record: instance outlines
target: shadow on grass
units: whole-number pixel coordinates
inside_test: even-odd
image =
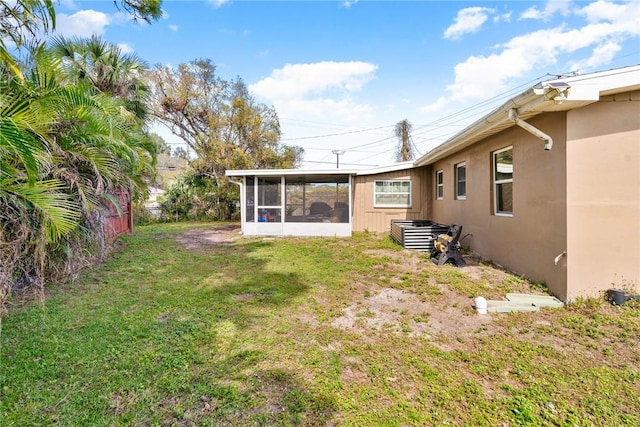
[[[285,318],[298,298],[308,292],[310,286],[296,271],[273,267],[269,259],[277,249],[270,241],[240,241],[232,245],[211,245],[193,252],[171,238],[171,226],[152,229],[124,239],[123,249],[99,267],[87,272],[83,280],[53,290],[43,310],[36,305],[21,308],[4,319],[1,340],[0,410],[8,424],[34,425],[53,422],[67,425],[146,424],[215,425],[320,425],[331,418],[335,405],[331,398],[321,393],[314,394],[299,375],[291,369],[268,369],[274,355],[267,356],[270,331],[261,326],[265,320]]]

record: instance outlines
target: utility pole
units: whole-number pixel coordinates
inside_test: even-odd
[[[343,150],[332,150],[332,153],[336,155],[336,167],[338,170],[339,166],[339,156],[344,154],[346,152]]]
[[[409,161],[414,159],[415,155],[415,149],[412,144],[410,138],[410,133],[412,129],[412,125],[408,120],[404,119],[396,124],[395,129],[395,134],[399,139],[398,145],[396,149],[395,160],[399,162]]]

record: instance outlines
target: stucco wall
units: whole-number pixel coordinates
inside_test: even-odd
[[[545,282],[553,294],[561,298],[566,298],[566,265],[564,259],[556,266],[553,259],[565,250],[566,223],[565,219],[566,177],[564,172],[566,160],[565,113],[545,114],[528,122],[553,137],[554,143],[552,151],[544,151],[544,142],[518,127],[513,127],[434,164],[429,172],[429,185],[434,188],[435,172],[442,169],[444,173],[444,200],[435,200],[433,188],[430,193],[428,217],[438,222],[449,224],[455,223],[463,226],[462,235],[472,233],[461,242],[481,255],[510,270],[534,280]],[[492,152],[513,145],[513,217],[496,216],[493,212],[492,175]],[[466,200],[454,200],[454,165],[466,161]]]
[[[428,180],[426,172],[427,168],[415,168],[406,170],[373,175],[356,176],[353,181],[353,205],[352,230],[357,231],[365,231],[389,233],[392,219],[428,219],[425,215],[426,209],[425,205],[427,198],[425,192],[427,191],[425,184]],[[374,180],[394,180],[396,179],[410,179],[412,184],[412,208],[374,208]]]
[[[640,91],[602,98],[599,103],[568,113],[567,213],[568,255],[567,260],[569,268],[568,283],[568,297],[572,299],[581,296],[596,296],[601,291],[614,287],[627,287],[639,292],[640,272]]]

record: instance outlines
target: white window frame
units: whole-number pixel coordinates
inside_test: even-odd
[[[455,200],[466,200],[466,162],[461,162],[455,165]],[[461,181],[459,175],[459,170],[464,167],[465,173],[464,181]],[[459,190],[461,182],[464,182],[464,194],[460,194]]]
[[[436,192],[436,200],[443,200],[444,198],[444,172],[443,170],[439,170],[435,172]]]
[[[502,149],[498,150],[492,152],[492,177],[493,185],[494,213],[496,216],[513,217],[513,170],[512,170],[510,179],[506,179],[496,180],[496,156],[501,153],[507,151],[512,151],[512,167],[513,165],[513,146],[509,146]],[[512,187],[512,200],[511,198],[512,212],[498,210],[498,185],[506,183],[511,183]]]
[[[374,187],[373,196],[374,208],[412,208],[412,184],[410,179],[391,179],[389,180],[375,180],[373,185]],[[409,189],[408,193],[406,192],[382,193],[378,193],[377,189],[380,182],[393,183],[409,183]],[[377,198],[378,194],[401,194],[409,196],[408,200],[408,204],[404,204],[380,203],[377,201],[378,197]]]

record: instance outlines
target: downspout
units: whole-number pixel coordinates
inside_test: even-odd
[[[517,125],[537,137],[541,139],[545,142],[544,147],[545,150],[548,151],[552,148],[553,142],[552,138],[547,134],[536,128],[523,120],[519,119],[516,108],[509,109],[508,115],[509,119],[513,121]]]
[[[545,150],[548,151],[552,148],[553,142],[552,138],[547,134],[538,129],[531,125],[529,123],[519,119],[516,108],[509,109],[508,118],[514,122],[514,123],[535,136],[541,139],[545,142],[544,147]],[[554,259],[554,264],[557,265],[563,257],[567,255],[566,250],[558,255]]]

